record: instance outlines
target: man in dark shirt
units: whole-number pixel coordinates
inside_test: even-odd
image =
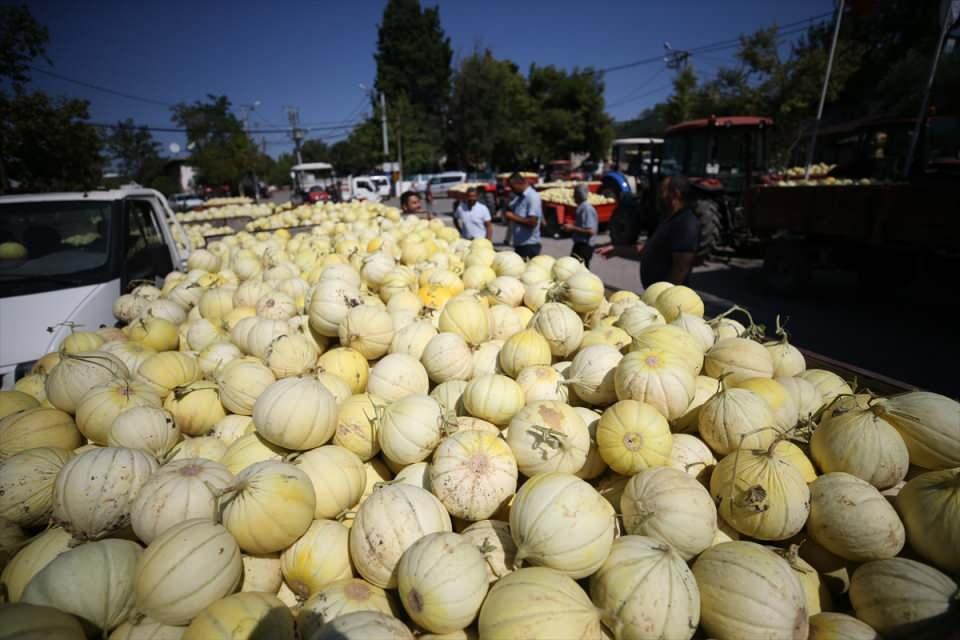
[[[643,286],[648,287],[655,282],[668,281],[674,284],[686,284],[694,264],[700,236],[700,223],[692,208],[692,188],[686,177],[675,175],[661,180],[659,197],[667,216],[660,223],[651,237],[643,245],[629,246],[605,245],[597,248],[596,253],[606,258],[616,255],[624,257],[640,256],[640,273]]]

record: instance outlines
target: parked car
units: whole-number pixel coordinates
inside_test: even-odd
[[[326,202],[331,198],[326,188],[322,186],[314,186],[308,190],[304,197],[304,201],[308,203]]]
[[[432,177],[427,184],[427,190],[428,199],[439,198],[446,198],[448,190],[450,186],[464,182],[466,179],[466,173],[458,171],[450,171],[438,174]]]
[[[390,178],[385,175],[372,175],[368,177],[375,187],[376,193],[382,198],[388,198],[390,195],[391,185]]]
[[[187,211],[195,207],[203,205],[204,201],[199,195],[191,193],[182,193],[180,194],[175,194],[169,201],[172,208],[176,211]]]
[[[418,193],[426,193],[428,182],[435,174],[416,174],[408,178],[409,186],[408,188]]]

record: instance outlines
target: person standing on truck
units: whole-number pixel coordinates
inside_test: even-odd
[[[507,221],[514,224],[513,239],[514,251],[527,260],[540,254],[541,246],[540,226],[542,218],[542,203],[539,195],[533,187],[518,173],[513,173],[509,179],[509,185],[514,197],[509,204],[504,216]]]
[[[653,234],[645,243],[632,246],[607,244],[597,248],[596,253],[606,259],[615,255],[623,257],[639,257],[641,282],[645,288],[659,281],[667,281],[677,285],[687,283],[695,261],[700,235],[700,223],[693,209],[693,189],[687,178],[678,174],[661,179],[659,197],[660,203],[666,213]]]
[[[574,200],[577,205],[574,223],[564,223],[563,230],[572,234],[573,243],[571,256],[581,259],[586,267],[589,267],[593,252],[593,243],[599,227],[597,211],[589,201],[589,191],[585,185],[579,184],[574,189]]]
[[[470,240],[484,237],[491,241],[493,232],[492,219],[488,206],[478,202],[478,190],[474,187],[469,187],[466,192],[466,200],[459,203],[454,211],[454,224],[463,238]]]

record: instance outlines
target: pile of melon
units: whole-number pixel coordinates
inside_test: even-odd
[[[702,300],[689,288],[659,282],[639,296],[622,290],[607,297],[602,282],[572,258],[524,260],[483,240],[466,241],[440,222],[401,218],[395,210],[372,206],[331,210],[313,233],[240,233],[191,253],[186,272],[169,273],[160,288],[143,284],[115,301],[119,327],[75,331],[0,398],[0,638],[221,639],[482,639],[752,640],[946,638],[960,630],[960,403],[929,392],[880,398],[827,371],[810,368],[784,335],[772,341],[729,316],[706,320]]]

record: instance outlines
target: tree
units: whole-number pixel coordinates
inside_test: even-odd
[[[388,0],[378,32],[377,52],[374,57],[377,64],[375,89],[385,95],[391,128],[404,146],[404,163],[406,171],[418,171],[437,164],[442,150],[445,115],[450,92],[452,49],[440,23],[439,8],[422,8],[418,0]],[[381,117],[378,97],[373,94],[374,119]],[[391,157],[398,154],[391,148]]]
[[[478,167],[485,166],[509,169],[518,168],[528,163],[535,153],[532,122],[533,104],[528,94],[525,80],[514,63],[506,60],[496,60],[489,50],[483,52],[476,52],[462,61],[454,79],[448,119],[448,132],[446,145],[448,158],[460,167]]]
[[[291,184],[291,177],[290,175],[291,169],[296,162],[296,158],[290,153],[283,153],[278,156],[267,174],[267,183],[279,186],[287,186]]]
[[[100,185],[102,162],[101,153],[102,143],[97,131],[88,123],[88,102],[81,100],[53,98],[42,92],[24,93],[23,88],[30,78],[29,70],[34,58],[45,56],[48,31],[35,21],[26,7],[2,6],[0,10],[0,193],[5,193],[11,184],[24,191],[66,190],[87,189]],[[12,89],[12,96],[6,92],[7,85]]]
[[[444,112],[449,97],[452,53],[450,43],[441,26],[438,7],[422,9],[418,0],[389,0],[384,10],[382,21],[378,30],[377,52],[374,57],[377,64],[375,87],[391,101],[404,94],[410,105],[428,115],[435,116]]]
[[[46,27],[37,23],[26,6],[0,6],[0,81],[5,81],[10,83],[15,93],[19,93],[30,78],[29,68],[33,60],[39,57],[46,59],[46,45],[49,39],[49,33]]]
[[[569,73],[551,66],[541,67],[533,65],[528,76],[529,93],[534,104],[535,114],[533,125],[542,161],[563,157],[576,152],[586,152],[596,158],[605,156],[613,136],[612,119],[605,113],[604,86],[599,74],[590,69],[575,69]]]
[[[89,117],[87,101],[51,97],[42,92],[19,95],[11,100],[0,100],[0,159],[9,179],[17,182],[20,191],[85,190],[99,186],[102,175],[101,138],[93,127],[85,122]]]
[[[209,95],[206,102],[197,101],[189,105],[181,102],[172,108],[172,119],[174,123],[186,129],[187,138],[193,149],[190,160],[197,168],[201,182],[210,185],[238,185],[252,171],[264,176],[269,167],[270,161],[257,147],[244,130],[241,122],[230,110],[231,103],[226,96]]]
[[[343,175],[364,173],[375,167],[382,159],[382,151],[380,145],[380,125],[372,119],[364,122],[353,129],[347,138],[334,144],[330,150],[330,157],[337,173]]]
[[[697,78],[691,65],[685,65],[677,75],[673,83],[673,93],[668,100],[665,111],[666,123],[671,125],[690,120],[693,114],[696,106],[697,95],[696,97]]]
[[[106,147],[113,157],[121,176],[141,181],[145,176],[144,169],[151,160],[159,157],[159,145],[145,126],[137,127],[131,118],[120,121],[105,138]]]
[[[645,109],[636,119],[615,123],[615,137],[619,138],[640,137],[654,137],[662,135],[667,126],[666,103],[658,103],[653,106]]]
[[[329,147],[321,139],[310,139],[302,143],[301,148],[301,155],[304,162],[329,162]]]

